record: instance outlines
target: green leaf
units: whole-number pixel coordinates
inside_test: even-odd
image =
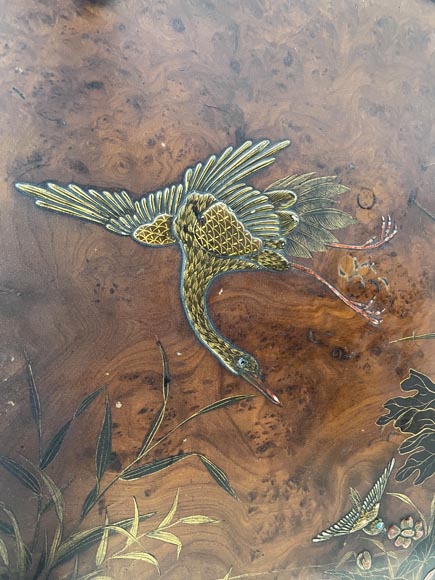
[[[96,473],[97,481],[99,482],[105,471],[110,458],[111,451],[112,423],[109,397],[106,395],[105,415],[98,439],[96,454]]]
[[[166,354],[160,340],[157,344],[160,350],[162,359],[163,370],[162,391],[163,401],[161,406],[154,418],[143,440],[142,445],[137,455],[137,459],[143,457],[150,446],[156,434],[162,423],[165,413],[170,390],[170,379],[169,368]]]
[[[68,422],[63,425],[53,437],[50,442],[45,452],[42,457],[39,467],[44,470],[54,459],[58,453],[67,432],[72,422],[72,418]]]
[[[237,499],[237,495],[236,493],[230,484],[228,479],[225,473],[216,465],[206,457],[202,455],[199,455],[201,461],[207,470],[219,486],[232,496]]]
[[[172,533],[159,529],[147,533],[146,535],[147,537],[177,546],[177,559],[178,561],[182,547],[182,543],[179,538]]]
[[[106,386],[101,386],[93,392],[84,398],[77,408],[73,416],[74,419],[80,416],[88,407],[99,395],[102,391],[106,389]]]
[[[0,464],[11,474],[16,478],[24,485],[35,493],[39,495],[41,491],[40,483],[34,475],[29,470],[10,458],[4,456],[0,456]]]
[[[185,458],[197,454],[189,452],[190,453],[184,453],[174,456],[170,456],[166,458],[153,461],[152,463],[147,464],[137,467],[132,467],[124,471],[120,477],[120,479],[129,481],[138,479],[156,473],[169,467],[175,463]]]
[[[9,564],[8,551],[5,543],[0,537],[0,556],[7,567]]]
[[[41,407],[39,395],[34,377],[32,368],[31,363],[26,354],[26,364],[28,380],[29,389],[30,405],[31,414],[34,421],[37,427],[38,432],[38,436],[39,442],[41,439],[42,428],[41,415]]]
[[[59,547],[54,565],[57,566],[71,559],[75,556],[86,550],[96,543],[101,540],[104,532],[105,526],[99,526],[90,529],[77,532],[65,540]],[[116,528],[130,529],[135,518],[128,518],[119,521],[113,524]],[[155,511],[150,513],[139,515],[140,522],[144,521],[155,515]],[[115,533],[109,529],[109,536]]]
[[[117,559],[138,560],[146,562],[151,564],[155,566],[160,574],[160,569],[158,561],[153,555],[145,552],[132,552],[125,554],[121,554],[110,557],[111,560]]]
[[[105,559],[107,554],[108,541],[109,537],[109,520],[108,515],[106,510],[105,523],[101,540],[97,550],[96,557],[96,566],[99,567],[101,566]]]
[[[158,527],[160,529],[165,527],[171,523],[176,512],[177,507],[178,503],[179,493],[179,489],[178,489],[173,503],[168,513],[165,517],[161,522]]]
[[[81,513],[81,519],[83,519],[92,508],[95,504],[96,498],[98,497],[99,489],[99,484],[98,481],[88,494],[83,504],[82,510]]]
[[[137,538],[139,523],[139,512],[137,502],[135,497],[133,497],[134,507],[134,515],[132,525],[130,531],[131,535],[135,538]],[[127,538],[126,547],[130,545],[134,542],[133,541]]]
[[[20,578],[25,578],[26,564],[26,548],[22,538],[18,523],[12,511],[7,508],[3,503],[0,503],[0,507],[8,516],[11,522],[13,528],[16,544],[16,557],[18,577]]]
[[[178,523],[192,525],[196,525],[211,524],[218,523],[221,521],[220,520],[212,518],[208,516],[202,515],[193,515],[191,516],[183,517],[178,520]]]

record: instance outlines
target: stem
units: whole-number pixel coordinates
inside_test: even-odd
[[[37,512],[37,518],[31,546],[31,553],[33,554],[36,546],[39,534],[40,523],[41,519],[42,507],[42,496],[41,493],[38,497]]]
[[[435,337],[435,333],[429,333],[418,335],[417,336],[414,332],[411,336],[408,336],[397,339],[389,342],[389,344],[397,343],[407,341],[421,339],[434,339]]]
[[[413,203],[424,213],[433,220],[435,221],[435,216],[428,210],[423,206],[415,199],[414,199]]]

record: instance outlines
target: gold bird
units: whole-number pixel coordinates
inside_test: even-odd
[[[289,257],[311,258],[313,252],[324,251],[329,247],[342,247],[352,249],[370,249],[381,246],[395,235],[396,229],[390,218],[383,219],[380,240],[373,238],[361,246],[339,244],[331,231],[355,223],[352,217],[335,207],[336,197],[349,189],[335,182],[335,177],[314,177],[314,173],[288,176],[273,183],[262,192],[243,182],[245,178],[276,161],[274,155],[290,144],[287,140],[274,143],[264,140],[256,143],[247,141],[237,148],[229,147],[218,156],[212,155],[206,161],[186,170],[182,182],[145,195],[134,201],[126,191],[114,192],[72,184],[63,185],[53,182],[39,184],[15,183],[16,189],[31,196],[38,206],[100,224],[110,231],[130,238],[145,246],[163,246],[178,243],[182,251],[181,298],[188,321],[200,342],[208,348],[229,371],[244,379],[275,404],[280,404],[279,399],[263,380],[257,360],[222,336],[212,323],[207,310],[207,294],[213,279],[226,272],[258,270],[282,271],[294,268],[307,272],[323,283],[349,307],[375,325],[381,322],[381,312],[373,308],[373,299],[365,304],[354,302],[309,267],[292,261]]]
[[[361,497],[356,489],[350,488],[349,496],[353,507],[348,513],[335,523],[325,530],[320,533],[311,541],[318,542],[324,541],[336,536],[346,535],[361,530],[370,535],[377,535],[385,531],[385,526],[383,520],[378,516],[380,503],[395,462],[394,457],[388,463],[382,474],[362,501]]]

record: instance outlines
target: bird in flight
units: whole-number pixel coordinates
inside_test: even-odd
[[[198,340],[211,351],[230,372],[244,379],[273,403],[280,405],[280,400],[263,379],[258,362],[254,356],[237,347],[216,329],[207,311],[207,293],[213,281],[221,274],[238,271],[282,271],[297,269],[313,276],[327,287],[349,307],[374,325],[381,324],[381,313],[371,300],[364,304],[350,299],[308,266],[295,262],[293,258],[311,258],[313,253],[324,251],[329,247],[367,250],[379,247],[391,239],[397,231],[390,218],[383,218],[380,239],[372,238],[362,245],[339,244],[332,231],[356,222],[350,215],[336,208],[336,198],[348,188],[336,182],[335,177],[315,177],[313,173],[287,176],[276,181],[261,191],[245,183],[245,178],[275,162],[275,155],[291,143],[287,140],[272,143],[268,139],[257,142],[247,141],[237,148],[229,147],[218,156],[214,155],[186,170],[181,182],[147,194],[135,200],[125,191],[114,192],[72,184],[62,185],[51,181],[40,184],[15,183],[16,189],[30,196],[37,206],[100,224],[113,233],[129,237],[143,246],[165,246],[178,243],[182,253],[181,300],[188,320]]]
[[[319,542],[324,541],[336,536],[342,536],[362,530],[369,535],[377,535],[385,531],[385,525],[382,519],[378,515],[381,501],[390,475],[394,466],[395,461],[393,457],[385,468],[382,474],[367,494],[363,500],[356,489],[350,488],[349,496],[353,506],[350,511],[335,523],[323,531],[313,538],[312,542]]]

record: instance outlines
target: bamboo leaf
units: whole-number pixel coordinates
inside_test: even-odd
[[[133,467],[128,469],[124,471],[120,477],[123,480],[129,481],[138,479],[160,471],[167,468],[177,462],[189,456],[197,454],[189,452],[190,453],[185,453],[174,456],[170,456],[166,458],[154,461],[151,463],[147,464],[137,467]]]
[[[226,574],[222,579],[223,580],[230,580],[230,576],[232,571],[232,567],[230,567],[230,568]]]
[[[171,378],[170,380],[169,367],[167,357],[164,349],[160,341],[157,341],[157,344],[160,350],[162,360],[163,368],[163,400],[166,402],[169,396]]]
[[[14,532],[15,539],[16,543],[16,555],[18,578],[25,578],[26,564],[26,548],[22,538],[18,523],[12,511],[7,508],[3,503],[0,503],[0,507],[8,516],[11,522]]]
[[[217,401],[203,408],[189,417],[189,420],[201,415],[215,410],[220,409],[238,402],[256,397],[256,395],[234,395],[236,396],[231,396]]]
[[[29,470],[10,458],[4,456],[0,456],[0,464],[11,474],[16,478],[24,485],[35,493],[39,495],[41,491],[41,487],[39,482],[35,476]]]
[[[7,567],[9,564],[8,551],[5,543],[1,538],[0,541],[0,556],[3,561]]]
[[[143,457],[151,444],[156,434],[162,423],[165,413],[170,390],[170,379],[169,368],[166,354],[160,340],[156,343],[159,347],[161,355],[163,368],[162,393],[163,401],[161,406],[154,418],[143,440],[142,445],[137,455],[137,459]]]
[[[60,545],[54,565],[57,566],[69,560],[75,556],[86,550],[99,541],[100,541],[104,532],[105,526],[99,526],[90,529],[77,532],[69,537]],[[126,518],[111,525],[120,528],[126,529],[131,528],[133,522],[133,518]],[[141,522],[146,520],[155,515],[155,512],[139,515],[139,521]],[[109,529],[109,536],[113,534],[113,530]]]
[[[99,567],[101,566],[105,559],[107,554],[108,541],[109,537],[109,520],[108,515],[106,510],[105,523],[101,540],[97,550],[96,557],[96,566]]]
[[[193,515],[191,516],[183,517],[178,520],[178,523],[186,524],[191,525],[196,525],[209,524],[218,523],[221,521],[220,520],[212,518],[208,516],[200,515]]]
[[[74,567],[73,572],[71,576],[70,580],[76,580],[78,579],[79,565],[79,561],[78,557],[76,557],[74,563]]]
[[[131,540],[132,543],[137,543],[141,545],[138,539],[136,538],[127,530],[114,524],[115,525],[110,525],[106,526],[110,532],[111,531],[112,531],[124,536]]]
[[[81,513],[81,519],[83,519],[92,508],[95,504],[96,498],[98,497],[99,489],[99,484],[98,481],[88,494],[84,501]]]
[[[106,390],[106,386],[103,385],[87,396],[82,401],[77,408],[73,416],[74,419],[80,416],[87,408],[99,395],[105,388]]]
[[[182,547],[182,543],[178,537],[175,534],[159,529],[150,532],[146,534],[147,537],[177,546],[177,559],[178,561]]]
[[[41,439],[42,430],[41,413],[41,407],[39,395],[34,377],[32,368],[30,360],[28,358],[25,352],[29,390],[30,404],[31,415],[37,427],[38,432],[38,436],[39,442]]]
[[[139,522],[139,512],[137,502],[135,497],[133,497],[134,507],[134,515],[132,525],[130,531],[131,535],[135,538],[137,538]],[[126,547],[130,545],[131,545],[132,541],[133,540],[127,539],[126,546]]]
[[[1,521],[0,522],[0,533],[2,533],[8,536],[14,535],[13,527],[7,522]]]
[[[144,456],[149,447],[153,441],[154,437],[161,425],[165,414],[166,408],[166,401],[164,401],[159,410],[153,419],[149,428],[144,438],[140,449],[137,455],[138,459]]]
[[[96,454],[96,471],[98,483],[105,471],[110,458],[111,451],[112,423],[109,397],[106,395],[105,415],[98,439]]]
[[[220,487],[235,498],[238,499],[238,498],[236,493],[230,484],[228,479],[225,473],[215,464],[206,457],[202,455],[199,455],[201,461],[205,467],[212,477]]]
[[[74,419],[80,416],[85,410],[98,396],[105,387],[103,386],[98,389],[89,395],[81,402],[70,420],[65,423],[52,438],[40,462],[40,468],[45,469],[55,458],[60,450],[62,443]]]
[[[145,552],[132,552],[125,554],[121,554],[113,556],[109,559],[118,559],[137,560],[144,561],[149,563],[155,566],[160,574],[160,569],[158,561],[153,555]]]
[[[45,452],[42,457],[39,467],[44,470],[54,459],[58,453],[67,432],[72,422],[72,418],[68,422],[63,425],[53,437],[50,442]]]
[[[50,569],[55,561],[58,549],[61,543],[63,534],[64,502],[64,500],[61,492],[57,486],[48,475],[41,471],[40,473],[50,493],[53,503],[58,520],[58,524],[55,531],[48,555],[47,566]]]
[[[179,493],[179,489],[178,488],[175,498],[171,507],[168,513],[165,517],[161,522],[158,527],[160,529],[165,527],[171,523],[175,514],[178,504]]]
[[[50,493],[51,498],[54,505],[55,511],[58,519],[60,523],[63,523],[64,509],[65,509],[63,496],[62,493],[58,487],[49,476],[41,471],[40,474],[44,481]]]

